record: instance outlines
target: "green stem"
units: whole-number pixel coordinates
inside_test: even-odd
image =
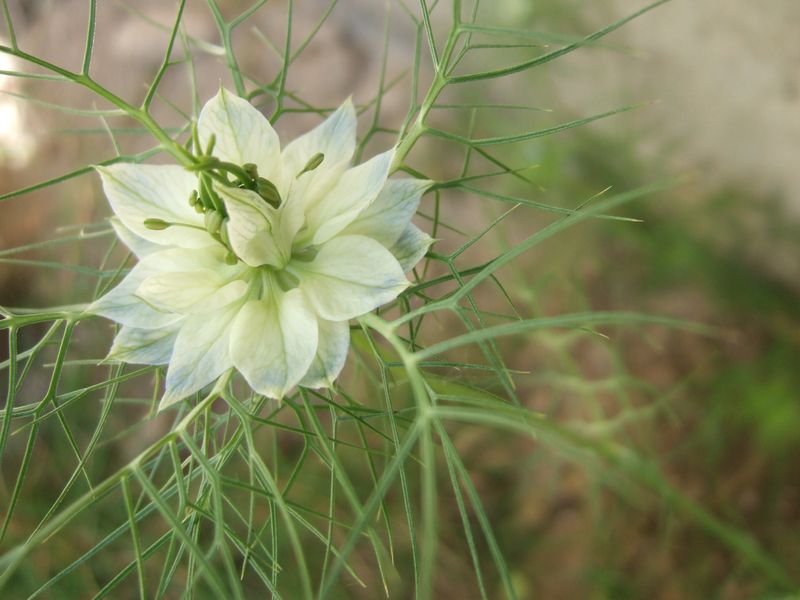
[[[416,119],[398,144],[390,171],[394,172],[398,170],[415,144],[426,132],[428,128],[425,122],[430,111],[441,93],[450,82],[447,72],[451,57],[460,31],[454,27],[451,31],[437,66],[437,72],[419,108]]]
[[[36,65],[61,76],[67,80],[82,86],[92,91],[120,109],[147,129],[160,143],[165,150],[175,157],[178,161],[187,166],[195,164],[197,159],[181,145],[174,140],[153,118],[147,111],[135,107],[96,82],[88,75],[84,73],[79,74],[29,54],[21,50],[0,44],[0,52],[7,54]]]

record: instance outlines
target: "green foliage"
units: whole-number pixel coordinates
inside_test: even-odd
[[[493,102],[477,93],[466,103],[448,102],[453,89],[521,74],[600,40],[635,17],[666,2],[662,0],[583,38],[482,25],[478,3],[421,2],[413,7],[399,1],[387,23],[383,65],[375,98],[360,107],[370,125],[361,140],[360,153],[377,134],[393,131],[383,120],[384,96],[395,86],[405,86],[411,99],[397,135],[396,170],[431,179],[440,173],[425,163],[425,144],[445,144],[449,155],[463,154],[461,164],[433,187],[428,200],[431,235],[446,238],[415,272],[413,284],[395,304],[354,323],[350,372],[330,394],[301,390],[278,404],[247,393],[235,378],[222,378],[212,391],[156,416],[162,373],[158,368],[106,364],[96,358],[106,324],[84,312],[86,304],[39,309],[0,308],[9,357],[0,364],[8,391],[0,418],[0,453],[3,468],[0,585],[15,597],[266,597],[341,598],[384,593],[431,598],[447,576],[441,566],[442,497],[454,500],[464,549],[476,573],[471,588],[477,598],[526,596],[455,437],[471,427],[498,430],[541,445],[570,462],[601,464],[611,475],[653,491],[669,506],[722,543],[779,591],[792,588],[788,574],[748,533],[723,521],[669,484],[657,465],[617,439],[618,422],[564,423],[525,407],[517,391],[521,374],[508,366],[505,335],[519,343],[537,333],[554,344],[569,336],[604,343],[604,332],[655,324],[714,336],[710,329],[669,318],[629,313],[580,311],[552,316],[534,308],[523,318],[503,282],[523,255],[580,223],[635,220],[617,213],[624,205],[679,183],[675,179],[613,194],[597,193],[576,207],[555,207],[535,199],[527,168],[495,155],[493,147],[527,143],[634,108],[629,106],[537,129],[477,136],[474,127],[491,121],[477,116],[532,108]],[[183,26],[184,0],[166,32],[164,57],[140,101],[122,99],[92,77],[96,1],[89,1],[89,20],[81,68],[75,72],[23,51],[4,0],[9,44],[0,50],[34,69],[6,73],[15,77],[52,80],[85,88],[115,108],[80,112],[100,119],[119,153],[98,164],[144,161],[160,153],[188,165],[185,146],[199,101],[194,87],[176,108],[189,116],[177,131],[160,125],[152,108],[172,104],[158,94],[160,86],[182,64],[194,79],[194,52],[219,55],[239,96],[271,105],[273,123],[294,112],[328,112],[288,87],[290,69],[303,55],[339,3],[331,1],[306,39],[293,38],[293,1],[278,9],[261,0],[228,19],[214,0],[206,3],[219,34],[218,44],[190,37]],[[109,225],[99,222],[77,234],[0,251],[0,263],[76,272],[88,280],[86,303],[114,285],[130,266],[130,256],[120,257]],[[284,44],[269,42],[282,63],[270,83],[257,82],[240,68],[232,37],[260,9],[286,17]],[[495,204],[551,218],[545,225],[479,263],[468,258],[505,224],[510,211],[497,214]],[[389,22],[400,14],[417,36],[409,76],[388,82]],[[478,233],[461,236],[457,224],[447,222],[448,204],[470,193],[491,205],[491,215]],[[100,263],[77,264],[14,257],[25,252],[102,243]],[[108,123],[124,114],[158,142],[150,151],[125,154],[116,137],[126,130]],[[89,174],[93,169],[82,166],[60,176],[0,196],[3,202]],[[47,505],[30,501],[31,486],[49,480]],[[633,384],[620,375],[605,384],[623,396]],[[770,440],[791,433],[764,419]],[[579,378],[575,384],[592,396],[602,385]],[[469,115],[469,132],[460,134],[447,126]],[[508,64],[508,51],[536,54]],[[36,387],[35,374],[50,373],[44,390]],[[796,413],[785,397],[780,410]],[[473,69],[476,52],[485,67]],[[515,184],[525,192],[507,192]]]

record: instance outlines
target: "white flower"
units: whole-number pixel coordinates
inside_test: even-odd
[[[120,284],[93,304],[92,311],[122,324],[108,358],[140,364],[169,364],[161,409],[196,392],[234,367],[257,393],[279,399],[295,386],[329,387],[344,365],[349,345],[348,321],[395,299],[408,284],[405,274],[423,257],[433,240],[409,222],[430,182],[410,179],[387,180],[394,153],[393,149],[357,166],[350,166],[356,143],[356,114],[349,100],[321,124],[282,149],[270,122],[246,101],[222,89],[200,112],[194,149],[199,161],[195,171],[176,166],[121,164],[97,169],[116,218],[111,221],[120,238],[140,260]]]

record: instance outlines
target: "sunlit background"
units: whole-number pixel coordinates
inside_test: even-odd
[[[770,592],[775,584],[745,551],[732,549],[728,535],[751,534],[768,556],[800,581],[800,144],[800,3],[790,0],[756,3],[745,0],[672,0],[596,44],[530,72],[490,85],[449,89],[446,102],[518,103],[544,110],[480,109],[473,114],[472,130],[478,137],[532,130],[638,103],[637,109],[576,129],[501,149],[498,154],[523,170],[533,185],[481,182],[481,189],[571,208],[610,186],[615,192],[674,178],[673,187],[624,208],[624,214],[642,223],[595,220],[554,238],[500,273],[501,279],[520,314],[555,314],[577,310],[627,310],[678,317],[718,327],[712,336],[662,329],[614,331],[609,341],[559,333],[506,339],[501,347],[527,406],[565,422],[593,423],[646,456],[682,495],[679,502],[582,456],[567,455],[537,442],[466,425],[454,435],[506,555],[521,598],[752,598]],[[79,270],[57,266],[97,263],[97,256],[70,246],[3,255],[2,250],[95,229],[109,213],[95,176],[89,174],[0,203],[0,306],[44,306],[88,301],[93,291]],[[79,111],[110,108],[68,84],[0,76],[0,196],[116,155],[103,120]],[[378,87],[386,3],[376,0],[341,0],[320,34],[291,72],[287,87],[321,106],[335,106],[352,93],[357,104],[369,101]],[[173,18],[174,3],[155,0],[100,2],[94,76],[124,98],[139,98],[162,57],[165,25]],[[592,31],[644,5],[633,1],[493,0],[485,3],[486,20],[500,27],[523,27],[550,34],[554,46]],[[84,0],[18,0],[8,2],[25,50],[66,66],[80,63],[86,15]],[[454,498],[441,496],[443,538],[436,598],[478,598]],[[271,80],[280,63],[266,38],[282,41],[283,24],[267,6],[235,40],[242,69],[258,80]],[[389,80],[400,79],[386,96],[384,119],[394,128],[405,114],[414,35],[395,2],[391,2]],[[474,235],[510,206],[456,192],[443,195],[443,220]],[[37,521],[61,483],[46,479],[61,459],[57,445],[41,444],[19,519]],[[463,258],[466,264],[480,264],[547,221],[520,209]],[[456,177],[463,158],[459,149],[423,142],[410,161],[441,181]],[[202,101],[228,80],[219,55],[197,42],[197,79]],[[189,1],[185,24],[196,40],[219,42],[204,2]],[[329,3],[306,0],[295,6],[295,30],[311,31]],[[82,339],[85,358],[102,358],[110,329],[98,320]],[[154,143],[127,121],[116,119],[125,153],[144,151]],[[188,74],[178,72],[166,80],[161,93],[187,109]],[[470,130],[469,112],[441,111],[440,126],[463,133]],[[317,122],[312,115],[283,117],[276,128],[291,136]],[[678,504],[696,503],[730,526],[721,532]],[[182,116],[161,101],[156,116],[167,126],[181,126]],[[15,462],[4,461],[0,511],[7,500]],[[52,566],[41,561],[28,569],[28,578],[46,577]],[[130,455],[141,440],[128,440],[108,452]],[[228,0],[220,5],[234,15],[250,3]],[[508,60],[518,49],[488,53],[486,60]],[[20,64],[0,55],[0,71],[20,69]],[[393,141],[377,135],[367,150],[377,151]],[[418,223],[425,228],[433,205],[423,203]],[[444,247],[457,248],[458,235],[442,232]],[[88,591],[89,598],[100,584],[87,574],[82,584]],[[353,598],[375,598],[374,592],[352,588]],[[54,110],[47,102],[75,108],[72,113]],[[274,0],[275,14],[284,14],[284,0]],[[327,480],[308,494],[327,494]]]

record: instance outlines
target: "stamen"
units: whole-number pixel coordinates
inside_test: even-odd
[[[280,194],[276,186],[269,180],[263,177],[259,177],[257,181],[257,192],[268,204],[277,209],[281,203],[281,199]]]
[[[143,221],[144,226],[148,229],[155,230],[163,230],[172,227],[183,227],[205,231],[205,228],[195,225],[186,223],[168,222],[159,218],[148,218]]]
[[[219,233],[220,240],[224,243],[223,244],[229,248],[231,247],[227,223],[228,225],[228,219],[224,219],[222,225],[220,226]]]
[[[207,209],[212,209],[224,214],[224,205],[220,197],[214,190],[208,175],[205,173],[201,173],[199,178],[200,184],[200,197]]]
[[[315,170],[323,162],[324,158],[324,153],[316,153],[307,163],[303,169],[296,175],[296,179],[308,172]]]
[[[209,137],[208,144],[205,152],[205,156],[211,156],[216,143],[216,135],[212,133]]]
[[[318,248],[312,246],[308,246],[292,253],[292,258],[299,261],[304,262],[310,262],[314,260],[318,253]]]
[[[211,210],[205,213],[205,223],[206,229],[212,236],[217,234],[222,224],[223,220],[223,216],[221,213],[214,210]]]
[[[143,223],[146,228],[152,230],[164,230],[168,228],[174,224],[167,222],[162,219],[156,218],[146,218]]]
[[[252,181],[257,181],[259,176],[258,173],[257,165],[253,163],[246,163],[242,165],[242,169],[245,171]]]

